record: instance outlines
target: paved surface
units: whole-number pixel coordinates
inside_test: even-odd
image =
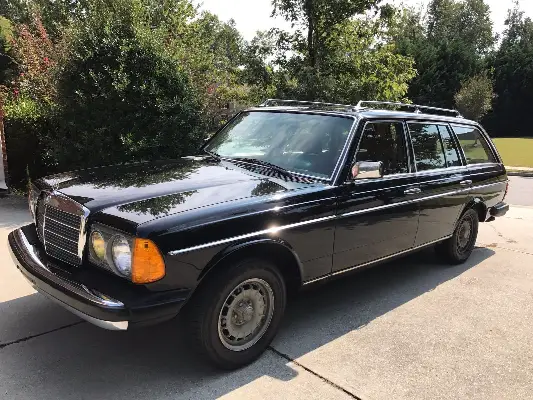
[[[514,205],[533,206],[533,176],[529,177],[525,177],[509,176],[510,181],[508,195],[506,201]]]
[[[28,220],[26,205],[14,198],[0,199],[0,390],[0,399],[209,399],[213,398],[390,399],[533,399],[533,208],[513,207],[506,217],[481,226],[478,246],[469,262],[459,267],[448,267],[437,262],[430,250],[305,292],[289,305],[284,324],[271,349],[253,365],[232,373],[217,371],[196,359],[184,343],[179,322],[139,331],[118,333],[101,330],[81,321],[33,291],[19,275],[10,261],[5,244],[8,231]]]

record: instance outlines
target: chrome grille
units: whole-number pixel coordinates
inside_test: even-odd
[[[37,233],[41,242],[44,242],[43,237],[44,216],[45,212],[45,208],[44,203],[42,197],[39,197],[37,202],[36,211],[36,227]]]
[[[47,205],[45,210],[44,221],[44,243],[47,254],[73,265],[81,265],[81,260],[78,254],[78,247],[81,225],[81,217],[76,215],[71,214],[51,206]]]
[[[81,265],[82,261],[80,254],[80,239],[84,224],[83,210],[81,205],[67,198],[60,195],[44,193],[44,197],[38,198],[36,209],[36,228],[39,238],[44,246],[46,253],[52,257],[76,266]],[[77,213],[81,215],[73,214]]]

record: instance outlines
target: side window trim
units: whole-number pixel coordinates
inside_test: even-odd
[[[489,136],[485,130],[479,125],[473,124],[449,123],[450,127],[452,131],[458,142],[459,140],[455,132],[454,127],[465,128],[471,128],[475,129],[480,132],[481,136],[488,146],[492,154],[492,156],[496,162],[492,164],[498,164],[502,163],[502,159]],[[475,163],[469,165],[466,156],[462,147],[459,143],[460,148],[464,158],[464,162],[466,166],[486,165],[489,163]]]
[[[466,157],[461,146],[457,137],[450,123],[437,120],[408,120],[410,119],[404,121],[407,130],[406,131],[409,137],[409,146],[412,156],[414,171],[417,175],[430,175],[433,173],[437,173],[449,171],[455,171],[467,168],[467,164]],[[451,136],[455,142],[456,146],[460,149],[459,153],[462,158],[462,165],[458,166],[434,169],[425,171],[418,171],[416,159],[416,155],[414,151],[414,147],[411,138],[411,132],[409,128],[409,124],[433,124],[439,126],[446,126],[449,131]],[[469,125],[453,124],[459,126],[471,126]],[[439,136],[442,144],[442,138],[439,132]]]
[[[452,141],[455,146],[455,150],[457,151],[459,158],[461,162],[461,166],[467,166],[466,157],[458,139],[450,124],[448,123],[444,123],[446,124],[441,124],[438,126],[445,126]],[[441,140],[443,140],[442,135],[441,136]],[[450,168],[452,167],[447,167]]]
[[[408,167],[409,172],[405,173],[399,173],[387,175],[380,179],[390,179],[390,177],[395,177],[408,176],[412,174],[416,173],[416,164],[411,158],[411,153],[410,149],[412,145],[410,140],[410,136],[408,132],[408,127],[406,121],[401,119],[369,119],[363,121],[362,129],[360,135],[358,139],[356,148],[352,158],[351,157],[350,165],[356,161],[357,157],[363,137],[364,132],[369,124],[384,123],[402,124],[403,128],[403,133],[405,144],[405,149],[407,157]]]
[[[447,166],[446,159],[446,154],[444,145],[441,134],[438,129],[438,126],[447,125],[441,121],[421,120],[407,120],[406,123],[408,129],[410,124],[415,125],[433,125],[437,126],[437,131],[442,150],[443,150],[444,159]],[[439,168],[432,169],[423,171],[418,171],[418,167],[416,158],[416,154],[414,150],[414,146],[412,141],[410,128],[409,130],[409,136],[411,148],[413,154],[414,164],[415,170],[417,175],[420,174],[425,174],[431,172],[446,171],[450,169],[449,167]]]

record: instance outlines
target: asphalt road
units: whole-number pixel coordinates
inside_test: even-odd
[[[533,177],[524,177],[512,176],[509,177],[510,181],[508,194],[506,200],[509,204],[527,206],[533,206]]]
[[[533,269],[533,208],[513,207],[507,216],[481,226],[478,247],[466,264],[456,267],[443,266],[429,250],[305,292],[290,303],[281,331],[269,350],[255,364],[231,373],[217,371],[196,358],[184,342],[181,320],[149,329],[130,332],[110,332],[91,326],[36,293],[23,279],[10,261],[5,244],[8,231],[30,219],[24,202],[15,198],[0,199],[0,399],[210,399],[214,398],[387,399],[533,399]],[[528,191],[533,183],[513,178],[509,199],[528,199],[517,188],[523,184]]]

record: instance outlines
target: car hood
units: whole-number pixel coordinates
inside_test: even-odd
[[[40,185],[60,192],[88,208],[93,214],[103,210],[123,219],[127,219],[138,224],[160,217],[192,209],[245,198],[269,195],[308,186],[310,182],[287,181],[257,173],[252,169],[241,167],[229,162],[215,160],[209,157],[189,157],[169,162],[142,163],[95,168],[59,174],[42,179]]]

